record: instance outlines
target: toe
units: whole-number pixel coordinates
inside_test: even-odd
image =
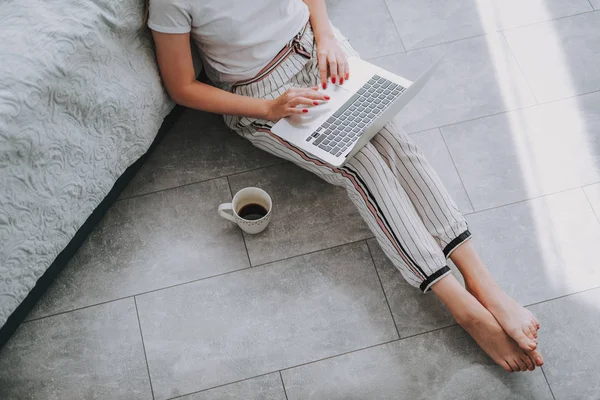
[[[529,337],[533,337],[533,340],[537,343],[538,334],[536,329],[534,327],[530,327],[530,332],[531,336]]]
[[[538,329],[540,328],[540,324],[539,322],[533,313],[530,312],[532,311],[527,310],[529,313],[531,319],[532,325],[536,328],[534,329]]]
[[[534,334],[534,330],[533,330],[531,325],[528,325],[523,328],[523,332],[530,340],[531,341],[535,343],[536,342]]]
[[[535,350],[537,346],[533,338],[529,338],[525,333],[523,330],[521,330],[516,332],[516,334],[510,336],[512,336],[512,337],[522,349],[528,351]]]
[[[542,366],[544,362],[543,358],[541,354],[538,350],[535,350],[527,352],[529,356],[537,366]]]
[[[518,367],[521,372],[527,371],[527,366],[523,359],[521,358],[516,358],[515,361],[517,363]]]
[[[516,372],[520,371],[520,367],[518,365],[515,361],[514,359],[509,359],[511,360],[507,360],[507,362],[509,365],[511,369],[511,372]]]
[[[526,364],[527,368],[529,371],[533,371],[535,368],[535,364],[528,355],[524,354],[522,357],[523,362]]]
[[[518,372],[522,370],[525,365],[521,359],[517,358],[520,356],[516,355],[513,355],[514,359],[510,360],[510,365],[512,368],[514,372]],[[520,365],[523,364],[522,366]]]
[[[499,363],[500,365],[506,372],[511,373],[513,372],[512,368],[508,362],[506,361],[502,361],[504,362]]]

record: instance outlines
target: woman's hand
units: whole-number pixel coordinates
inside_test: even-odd
[[[277,121],[282,118],[295,114],[308,113],[308,106],[316,106],[320,104],[319,101],[326,101],[331,98],[329,96],[318,92],[318,86],[310,88],[300,88],[294,87],[289,89],[278,98],[273,100],[267,100],[267,105],[266,120]],[[299,106],[306,106],[304,107],[297,107]]]
[[[327,79],[329,75],[333,84],[339,81],[339,84],[343,84],[344,80],[349,78],[349,65],[346,57],[338,42],[332,34],[331,36],[319,38],[321,39],[317,41],[317,54],[321,83],[324,90],[327,86]]]

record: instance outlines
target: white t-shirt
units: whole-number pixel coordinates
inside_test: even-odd
[[[149,17],[148,25],[152,30],[165,33],[190,33],[203,58],[208,77],[216,83],[225,83],[229,84],[255,77],[303,27],[309,20],[309,9],[302,0],[150,0]]]

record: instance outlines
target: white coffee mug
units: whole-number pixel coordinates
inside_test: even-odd
[[[227,203],[221,204],[218,208],[219,215],[224,218],[235,223],[245,232],[251,234],[257,234],[263,231],[268,225],[271,219],[272,201],[270,197],[264,190],[253,187],[247,187],[236,193],[231,203]],[[228,213],[227,210],[231,210],[232,214]]]

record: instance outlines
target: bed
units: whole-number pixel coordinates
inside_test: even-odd
[[[49,284],[133,174],[155,139],[163,122],[174,106],[161,86],[149,33],[142,28],[143,0],[3,0],[0,5],[0,183],[0,328],[0,348]]]

